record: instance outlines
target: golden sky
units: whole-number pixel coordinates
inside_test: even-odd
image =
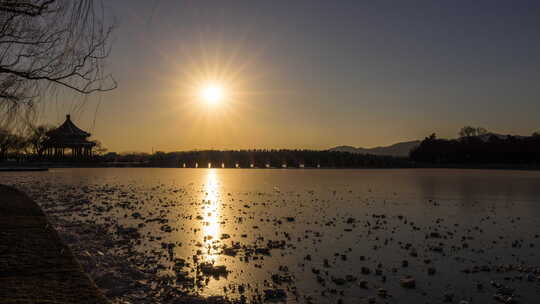
[[[486,11],[481,3],[443,6],[440,2],[427,1],[421,5],[374,3],[358,1],[339,1],[340,5],[327,1],[236,1],[232,2],[196,1],[122,1],[107,2],[107,11],[118,23],[108,67],[118,82],[118,90],[82,99],[67,94],[56,96],[40,107],[43,112],[39,122],[57,124],[69,113],[78,126],[90,132],[111,151],[169,151],[202,149],[293,148],[325,149],[339,145],[370,147],[423,138],[433,132],[443,137],[454,137],[463,125],[482,126],[494,132],[528,135],[540,129],[537,116],[539,112],[540,46],[537,33],[539,7],[515,6],[499,2]],[[221,102],[211,105],[200,96],[201,90],[210,85],[221,86],[225,95]]]

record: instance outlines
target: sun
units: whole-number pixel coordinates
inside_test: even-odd
[[[222,101],[225,97],[225,90],[223,86],[219,84],[208,84],[204,86],[200,90],[199,94],[202,100],[212,105],[217,104]]]

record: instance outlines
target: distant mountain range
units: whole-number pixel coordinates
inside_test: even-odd
[[[347,146],[338,146],[327,150],[334,151],[354,153],[364,154],[381,155],[386,156],[407,157],[412,149],[419,145],[421,141],[416,140],[414,141],[402,142],[398,143],[388,146],[383,146],[371,148],[366,148]]]

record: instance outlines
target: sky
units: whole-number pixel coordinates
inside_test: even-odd
[[[60,124],[68,113],[78,126],[90,132],[111,151],[173,151],[201,149],[295,148],[324,149],[339,145],[370,147],[423,138],[434,132],[440,137],[455,137],[463,125],[481,126],[496,133],[529,135],[540,130],[540,1],[345,1],[255,1],[105,0],[107,20],[117,23],[107,67],[119,84],[116,90],[80,100],[67,98],[50,103],[41,118],[42,122]],[[212,106],[201,99],[198,93],[207,83],[216,83],[224,87],[225,99]]]

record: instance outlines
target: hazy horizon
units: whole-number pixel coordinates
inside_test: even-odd
[[[420,139],[434,132],[441,137],[455,137],[463,125],[481,126],[495,133],[527,135],[540,130],[537,116],[539,112],[540,42],[538,38],[540,3],[535,1],[419,2],[411,3],[347,1],[297,1],[293,2],[241,1],[226,3],[215,1],[116,1],[105,3],[108,17],[114,16],[118,23],[108,66],[120,85],[114,91],[90,97],[83,106],[71,102],[71,97],[59,96],[43,110],[39,123],[61,124],[68,112],[79,127],[90,132],[111,151],[172,151],[201,149],[303,148],[320,150],[342,145],[367,148]],[[228,95],[218,105],[209,105],[193,97],[201,84],[218,81]]]

